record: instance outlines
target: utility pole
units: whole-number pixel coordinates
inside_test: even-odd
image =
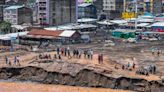
[[[124,12],[126,12],[126,0],[123,1],[124,5]]]
[[[138,7],[137,3],[138,5],[137,1],[138,0],[136,0],[135,5],[135,12],[136,16],[135,25],[135,30],[137,30],[137,24],[138,12]]]

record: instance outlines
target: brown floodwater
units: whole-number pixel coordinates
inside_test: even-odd
[[[99,88],[95,88],[79,87],[66,86],[60,85],[48,85],[35,83],[31,83],[27,82],[29,83],[12,82],[0,82],[0,92],[132,92],[130,91],[117,90],[109,89]]]

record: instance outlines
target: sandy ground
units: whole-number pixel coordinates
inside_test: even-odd
[[[79,87],[66,86],[60,85],[48,85],[33,83],[16,83],[4,82],[0,82],[0,92],[131,92],[133,91],[119,90],[109,89],[99,88],[95,88]]]
[[[126,70],[122,70],[120,65],[114,62],[110,61],[111,60],[107,57],[109,56],[104,56],[104,63],[102,64],[98,64],[98,60],[97,59],[98,55],[99,54],[95,53],[92,60],[84,58],[83,54],[82,57],[80,59],[74,58],[69,59],[68,57],[62,56],[62,61],[64,61],[72,63],[79,63],[87,66],[91,66],[96,67],[103,68],[110,71],[113,71],[113,74],[120,75],[122,75],[126,77],[137,78],[143,78],[149,80],[160,80],[159,76],[153,75],[148,76],[140,75],[135,74],[135,70],[131,71]],[[20,54],[19,57],[22,68],[24,66],[38,66],[44,68],[48,70],[53,71],[54,67],[55,69],[55,64],[51,63],[30,63],[34,61],[32,60],[36,60],[36,58],[39,54],[38,53],[30,52],[24,52],[24,54]],[[15,55],[11,56],[9,58],[12,64],[12,66],[10,66],[6,65],[4,59],[2,58],[0,58],[1,59],[0,66],[1,67],[20,67],[15,65],[14,64],[14,57]],[[46,52],[43,54],[51,54],[52,58],[53,56],[53,55],[57,52]],[[124,62],[133,62],[132,60],[127,58],[127,59],[121,61]],[[117,64],[118,69],[115,69],[115,67]],[[61,60],[55,59],[52,60],[60,61]]]

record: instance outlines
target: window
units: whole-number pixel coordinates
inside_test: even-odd
[[[53,24],[56,24],[56,19],[53,19]]]
[[[13,19],[14,18],[18,17],[16,15],[12,15]]]
[[[14,20],[13,19],[13,23],[16,23],[18,21]]]
[[[11,10],[11,12],[12,14],[16,14],[16,10]]]
[[[40,16],[45,16],[47,14],[45,13],[40,13]]]
[[[10,11],[8,10],[6,10],[5,13],[10,13]]]
[[[46,7],[40,7],[39,10],[46,10]]]

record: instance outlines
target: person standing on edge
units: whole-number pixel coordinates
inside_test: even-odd
[[[71,58],[70,51],[69,49],[68,51],[68,58],[70,59]]]
[[[7,57],[6,55],[5,58],[5,63],[8,64],[9,62],[8,58]]]
[[[129,69],[130,65],[130,64],[129,61],[127,66]]]
[[[101,64],[103,64],[103,54],[101,54]]]
[[[70,47],[68,45],[67,50],[67,52],[68,57],[70,56],[68,54],[70,54]]]
[[[158,48],[157,55],[160,56],[160,50]]]
[[[19,56],[17,56],[17,63],[20,67],[21,64],[20,63]]]
[[[152,55],[154,55],[155,51],[156,50],[152,49]]]
[[[8,63],[10,67],[11,65],[11,63],[9,59],[8,58]]]
[[[136,64],[134,62],[133,65],[133,69],[135,69]]]
[[[87,53],[85,49],[84,51],[84,57],[86,60],[86,58]]]
[[[17,57],[15,55],[14,60],[14,65],[18,64],[17,63]]]
[[[90,57],[92,61],[93,58],[93,50],[90,50]]]
[[[61,53],[63,56],[64,54],[64,48],[62,46]]]
[[[65,48],[64,53],[65,56],[67,56],[67,48]]]
[[[80,48],[79,51],[79,55],[78,57],[80,60],[82,51]]]
[[[60,49],[61,48],[57,47],[57,53],[59,56]]]
[[[100,54],[98,54],[98,61],[99,65],[101,60],[100,61],[100,57],[101,59]]]

